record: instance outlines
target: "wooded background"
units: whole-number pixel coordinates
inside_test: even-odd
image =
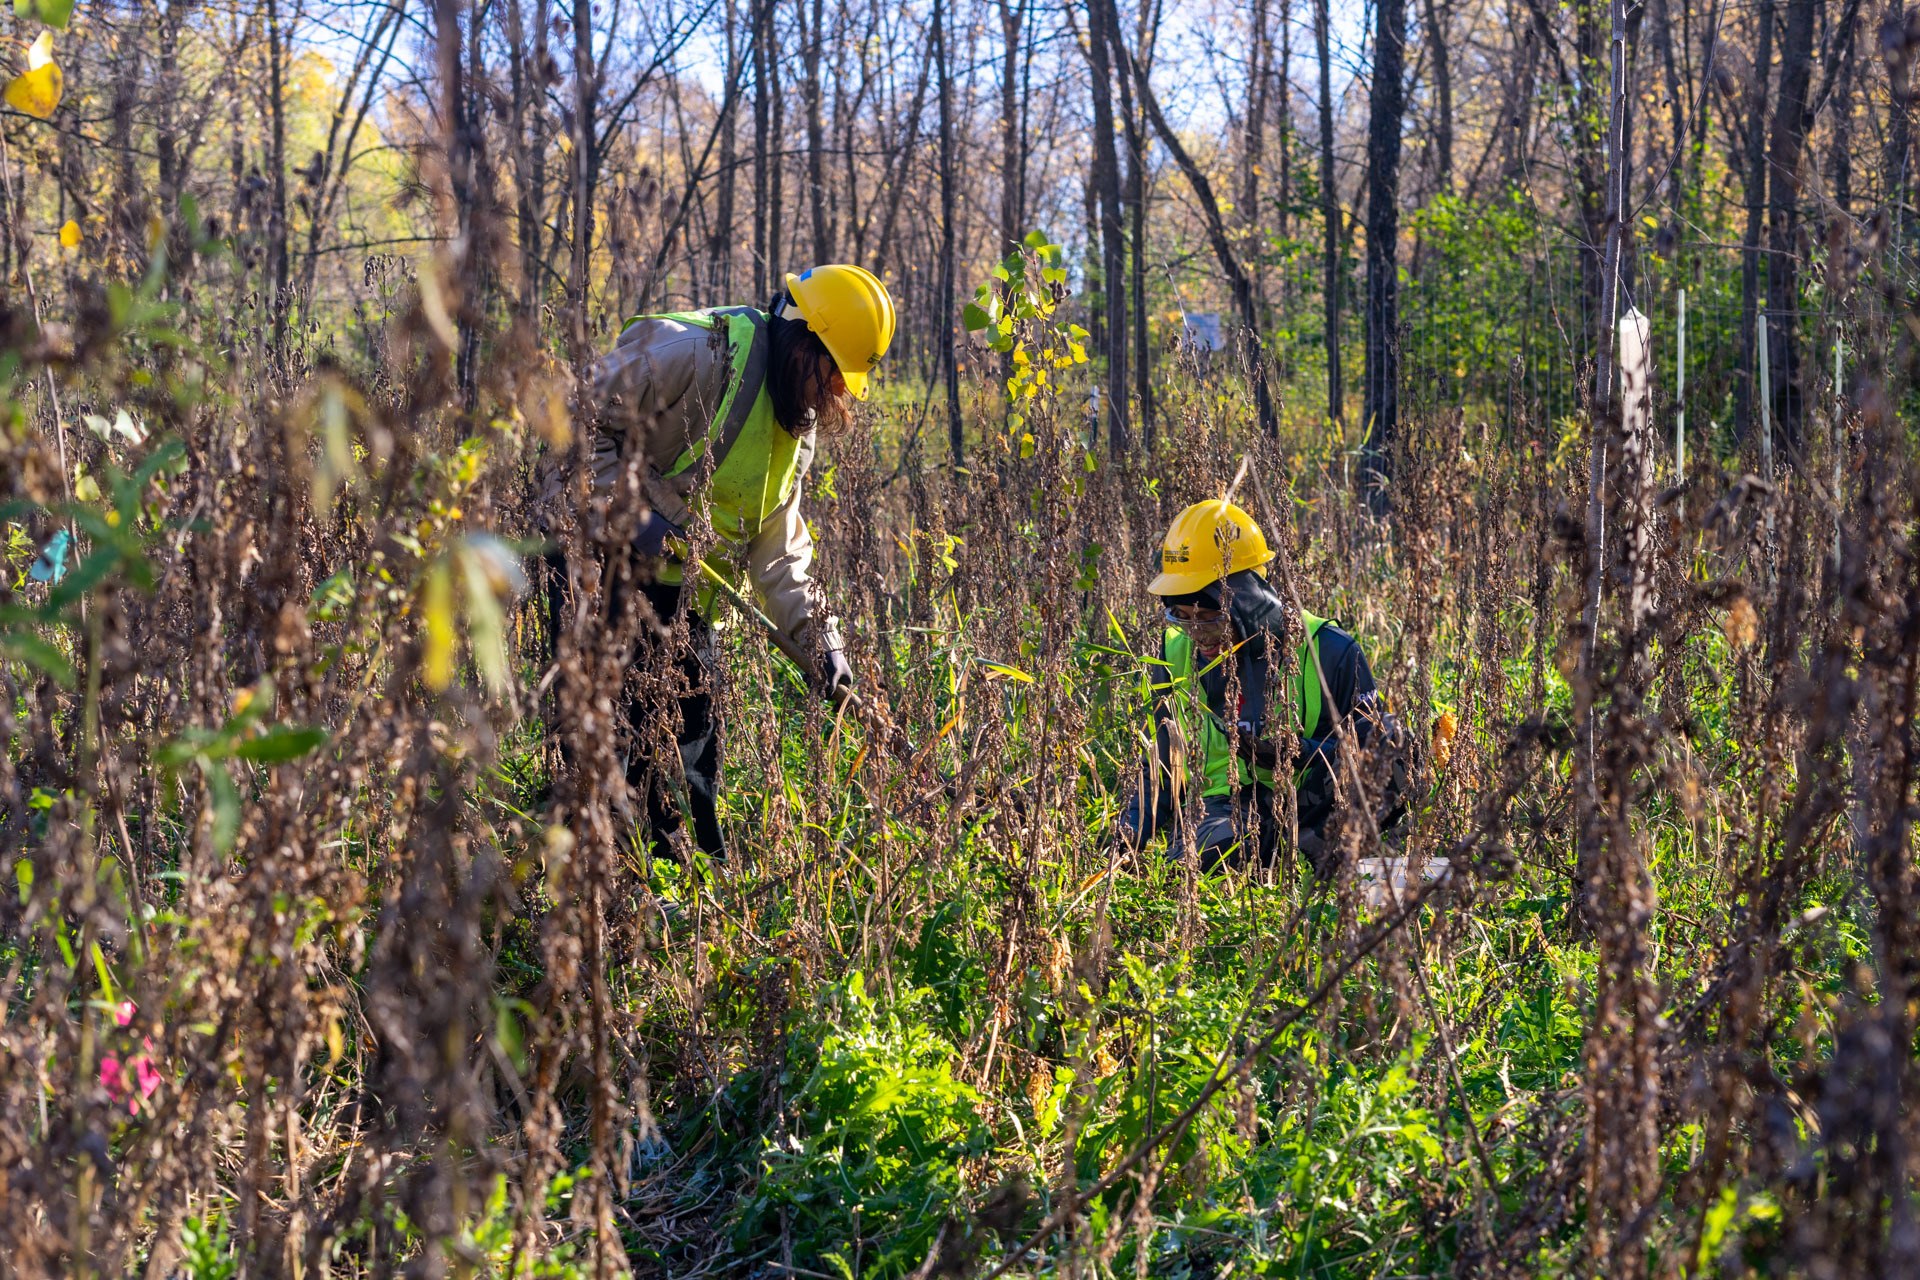
[[[821,0],[683,0],[591,6],[520,0],[420,5],[266,0],[265,4],[85,6],[58,43],[68,101],[46,124],[10,111],[8,280],[34,260],[44,288],[143,265],[154,218],[177,227],[182,197],[233,236],[261,325],[344,341],[370,292],[369,255],[414,256],[435,243],[453,250],[465,314],[494,326],[574,314],[590,347],[636,312],[768,299],[787,270],[834,259],[868,264],[894,287],[903,321],[887,382],[896,396],[938,387],[953,453],[962,453],[959,367],[971,360],[957,305],[1029,229],[1068,245],[1105,381],[1099,414],[1108,448],[1151,447],[1160,429],[1154,370],[1182,336],[1181,312],[1222,314],[1264,421],[1322,421],[1347,446],[1391,441],[1400,399],[1500,401],[1519,383],[1555,414],[1580,403],[1606,347],[1596,336],[1631,305],[1654,316],[1661,389],[1673,388],[1676,290],[1689,290],[1693,422],[1744,443],[1757,421],[1756,313],[1766,311],[1772,422],[1791,448],[1851,312],[1853,274],[1883,247],[1905,264],[1910,240],[1911,66],[1920,12],[1822,0],[1574,0],[1398,0],[1334,7],[1330,0],[1256,0],[1250,5],[942,0],[905,6]],[[77,253],[56,254],[56,230],[71,217],[85,234]]]
[[[116,3],[16,0],[0,136],[0,859],[18,892],[0,893],[0,1274],[63,1276],[960,1275],[1910,1275],[1920,1273],[1920,887],[1912,823],[1920,774],[1920,505],[1910,107],[1920,10],[1836,0],[1145,1],[771,0]],[[713,642],[730,860],[655,855],[625,764],[674,760],[678,676],[637,656],[635,503],[587,496],[594,407],[581,376],[636,312],[770,300],[788,269],[860,261],[892,286],[903,323],[854,432],[825,442],[806,489],[817,585],[842,618],[867,712],[836,719],[744,624]],[[1274,589],[1352,629],[1427,764],[1403,828],[1378,829],[1384,756],[1341,747],[1331,884],[1287,857],[1217,873],[1113,838],[1166,683],[1162,608],[1145,590],[1168,522],[1236,477],[1274,547]],[[1364,867],[1402,854],[1443,876],[1394,906]],[[1648,316],[1652,365],[1614,372],[1616,320]],[[577,501],[541,504],[543,468]]]

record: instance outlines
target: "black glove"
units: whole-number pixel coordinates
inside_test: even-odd
[[[1251,721],[1243,720],[1237,723],[1237,752],[1242,759],[1261,768],[1272,769],[1278,763],[1278,748],[1272,740],[1259,738],[1257,728]]]
[[[1301,739],[1301,768],[1296,790],[1296,814],[1298,827],[1303,834],[1308,830],[1321,831],[1332,816],[1338,794],[1333,769],[1337,739],[1318,740]]]
[[[658,558],[670,554],[667,545],[669,540],[685,538],[685,531],[680,526],[656,510],[649,509],[644,520],[633,536],[633,548],[643,556]]]
[[[825,653],[822,668],[816,680],[817,691],[830,703],[836,707],[841,706],[854,691],[855,681],[852,669],[843,651],[838,648],[830,648]]]

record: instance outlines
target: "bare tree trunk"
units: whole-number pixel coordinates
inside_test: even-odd
[[[508,50],[509,95],[508,133],[515,188],[515,221],[519,268],[519,288],[514,308],[517,319],[529,320],[536,314],[539,222],[533,199],[532,171],[537,163],[535,142],[527,136],[529,111],[540,69],[529,57],[522,0],[506,0],[505,15]]]
[[[1843,215],[1851,216],[1853,200],[1853,120],[1856,71],[1857,6],[1851,4],[1836,41],[1827,76],[1832,85],[1830,99],[1833,107],[1828,186],[1834,203]]]
[[[1804,393],[1798,337],[1798,265],[1799,199],[1805,139],[1812,122],[1809,95],[1815,35],[1816,0],[1787,0],[1778,97],[1771,144],[1768,287],[1769,333],[1772,410],[1774,423],[1790,453],[1797,453],[1802,440]]]
[[[1655,50],[1660,59],[1667,102],[1671,139],[1666,167],[1667,187],[1666,198],[1677,214],[1681,189],[1686,131],[1685,97],[1678,72],[1671,6],[1676,0],[1653,0],[1653,25]],[[1677,0],[1684,8],[1692,0]]]
[[[737,136],[738,94],[732,94],[727,100],[720,124],[720,153],[716,208],[708,242],[706,295],[716,305],[732,300],[732,255],[737,179]],[[728,85],[737,84],[744,73],[738,28],[739,0],[726,0],[725,27]]]
[[[1621,300],[1635,296],[1637,288],[1637,255],[1630,251],[1634,233],[1632,207],[1627,195],[1637,168],[1633,113],[1630,108],[1623,111],[1616,140],[1611,143],[1608,157],[1610,169],[1615,166],[1621,167],[1623,189],[1618,193],[1621,203],[1616,215],[1623,243],[1615,266],[1616,290],[1613,311],[1620,311],[1629,305]],[[1634,68],[1638,66],[1639,30],[1645,7],[1643,0],[1627,0],[1626,35],[1626,72],[1630,84]],[[1620,375],[1616,368],[1616,382]]]
[[[790,251],[784,244],[785,220],[785,101],[781,86],[780,44],[775,30],[777,6],[769,0],[766,9],[766,28],[764,34],[768,47],[767,62],[771,115],[769,139],[770,155],[766,192],[767,216],[766,270],[769,275],[763,293],[771,296],[781,290],[787,270],[786,255]]]
[[[1313,0],[1315,36],[1318,70],[1320,180],[1324,231],[1323,316],[1327,369],[1327,416],[1337,425],[1343,420],[1343,395],[1340,343],[1340,315],[1343,289],[1340,228],[1341,216],[1335,167],[1328,0]]]
[[[1755,12],[1759,27],[1752,80],[1747,87],[1745,201],[1747,216],[1742,255],[1741,366],[1736,383],[1736,428],[1741,441],[1751,436],[1756,404],[1756,319],[1759,302],[1761,242],[1768,178],[1765,146],[1773,31],[1773,0],[1758,0]]]
[[[1606,139],[1607,165],[1602,218],[1601,301],[1595,327],[1594,431],[1598,432],[1600,419],[1613,405],[1615,326],[1620,293],[1622,256],[1628,231],[1626,219],[1630,206],[1629,193],[1632,170],[1627,90],[1628,32],[1625,0],[1610,0],[1609,8],[1615,14],[1610,41],[1610,85]]]
[[[231,195],[228,216],[234,237],[238,242],[244,232],[250,232],[249,216],[252,212],[252,202],[248,193],[247,172],[247,155],[242,116],[242,96],[236,92],[228,99],[228,158]]]
[[[1239,337],[1248,344],[1258,423],[1262,432],[1271,438],[1278,436],[1278,422],[1268,378],[1268,363],[1258,323],[1258,313],[1252,283],[1232,247],[1223,214],[1209,179],[1165,118],[1143,67],[1116,41],[1115,51],[1122,64],[1117,70],[1123,75],[1131,75],[1148,120],[1187,180],[1201,208],[1208,240],[1230,289],[1241,331]]]
[[[1406,0],[1376,0],[1375,52],[1369,104],[1364,401],[1366,440],[1364,457],[1368,502],[1377,512],[1386,508],[1392,449],[1397,436],[1398,322],[1397,262],[1399,171],[1405,106],[1404,63],[1406,21]]]
[[[1250,16],[1247,102],[1242,128],[1238,222],[1244,226],[1256,226],[1259,220],[1258,205],[1261,175],[1265,159],[1265,138],[1271,45],[1269,26],[1269,0],[1254,0]]]
[[[1279,115],[1277,135],[1279,153],[1278,164],[1279,189],[1276,225],[1282,239],[1286,239],[1291,232],[1293,190],[1292,185],[1292,170],[1291,57],[1292,53],[1291,0],[1281,0],[1280,16],[1281,50],[1274,95]],[[1283,307],[1286,282],[1284,274],[1282,279]]]
[[[1886,57],[1889,85],[1889,104],[1882,163],[1884,198],[1891,215],[1895,250],[1904,250],[1908,239],[1911,168],[1911,106],[1913,98],[1912,71],[1916,50],[1920,45],[1913,36],[1918,14],[1908,11],[1903,3],[1891,4],[1881,30],[1881,44]]]
[[[1024,24],[1030,0],[998,0],[1003,42],[1002,72],[1000,90],[1001,189],[998,255],[1004,255],[1020,242],[1025,211],[1025,147],[1022,135],[1019,73]]]
[[[1099,199],[1102,249],[1101,282],[1105,305],[1107,365],[1105,386],[1109,449],[1115,457],[1123,455],[1129,446],[1127,364],[1128,335],[1125,300],[1125,254],[1122,223],[1119,167],[1116,153],[1112,95],[1114,84],[1109,55],[1119,38],[1108,22],[1106,0],[1088,0],[1086,46],[1093,83],[1094,137],[1093,182]]]
[[[1130,293],[1133,331],[1133,355],[1134,393],[1138,408],[1144,445],[1150,457],[1156,440],[1155,408],[1153,395],[1149,319],[1146,296],[1147,218],[1143,157],[1137,157],[1130,165],[1129,194],[1131,209]],[[1137,137],[1144,128],[1144,122],[1135,119],[1131,130]]]
[[[1527,160],[1530,153],[1528,142],[1531,133],[1542,36],[1537,10],[1529,6],[1530,20],[1523,23],[1519,14],[1510,7],[1509,25],[1516,31],[1518,44],[1515,54],[1516,70],[1514,87],[1510,96],[1511,117],[1501,122],[1506,134],[1502,156],[1501,183],[1506,188],[1518,187],[1525,182]]]
[[[1101,204],[1093,172],[1090,166],[1086,171],[1081,186],[1084,229],[1090,249],[1099,240],[1101,233]],[[1106,314],[1104,305],[1088,307],[1088,324],[1091,347],[1096,350],[1104,349],[1107,344]],[[1087,267],[1089,298],[1104,287],[1099,277],[1100,264],[1090,261]],[[1098,440],[1089,440],[1090,449]]]
[[[480,345],[496,284],[495,236],[497,229],[493,179],[479,92],[489,79],[484,62],[484,25],[477,10],[467,10],[466,63],[456,124],[459,229],[456,252],[462,275],[459,287],[461,338],[455,371],[463,405],[470,408],[477,402]]]
[[[954,120],[948,50],[948,9],[946,0],[934,0],[932,22],[934,70],[938,85],[941,244],[939,282],[935,320],[939,370],[944,379],[948,412],[949,453],[955,467],[963,466],[965,445],[953,328],[956,285],[955,194]]]
[[[1281,241],[1291,240],[1293,232],[1293,134],[1291,70],[1292,60],[1292,0],[1280,0],[1279,24],[1280,48],[1278,67],[1271,75],[1274,85],[1272,96],[1277,114],[1278,188],[1274,225]],[[1268,255],[1263,253],[1256,271],[1256,289],[1260,300],[1263,331],[1273,332],[1275,309],[1291,323],[1291,285],[1294,279],[1288,262],[1277,260],[1277,304],[1267,278]],[[1276,342],[1273,353],[1274,378],[1278,386],[1288,387],[1292,373],[1293,344]]]
[[[283,74],[284,42],[278,0],[267,0],[268,34],[270,138],[268,156],[269,208],[267,222],[267,279],[271,294],[270,306],[273,324],[273,344],[277,352],[285,340],[287,316],[285,293],[288,279],[288,235],[285,172],[285,112]]]
[[[1573,123],[1576,194],[1581,220],[1583,250],[1580,255],[1583,319],[1581,337],[1590,337],[1596,330],[1596,315],[1604,311],[1605,271],[1603,243],[1605,235],[1605,155],[1608,104],[1599,96],[1608,72],[1602,60],[1603,28],[1599,17],[1606,0],[1572,0],[1575,22],[1575,75],[1561,79],[1573,89],[1575,110]],[[1596,364],[1607,358],[1596,349],[1590,353]],[[1550,29],[1542,28],[1544,36],[1551,41]]]
[[[1250,271],[1262,333],[1267,332],[1271,319],[1266,274],[1267,254],[1258,249],[1258,238],[1269,228],[1282,239],[1287,235],[1286,186],[1286,140],[1283,124],[1279,140],[1280,156],[1280,198],[1273,222],[1266,223],[1261,205],[1262,185],[1267,157],[1267,132],[1274,98],[1284,95],[1284,87],[1276,95],[1270,0],[1256,0],[1251,15],[1247,105],[1243,129],[1240,182],[1236,222],[1252,252]],[[1285,42],[1286,0],[1282,0],[1282,38]],[[1284,86],[1284,67],[1280,82]]]
[[[868,52],[872,46],[873,26],[856,38],[852,32],[845,4],[837,6],[832,40],[835,50],[833,105],[823,149],[827,149],[829,173],[839,175],[840,180],[827,182],[827,237],[835,258],[846,258],[847,250],[841,243],[843,200],[846,218],[844,225],[849,234],[859,217],[865,183],[859,177],[859,150],[856,144],[855,123],[864,112],[868,94],[872,91],[874,78]],[[856,83],[849,63],[857,56],[861,73]],[[835,133],[840,140],[837,151],[832,148]]]
[[[599,161],[596,122],[600,83],[592,52],[591,0],[574,0],[572,19],[574,41],[573,56],[574,101],[572,223],[567,295],[573,361],[583,369],[592,352],[588,313],[588,271],[592,253],[593,211]]]
[[[815,262],[830,261],[833,257],[832,238],[828,220],[824,163],[824,141],[821,111],[822,90],[820,76],[824,19],[821,0],[813,0],[810,24],[805,0],[797,0],[797,11],[801,28],[807,35],[805,46],[806,78],[805,85],[809,199],[812,221],[812,257]]]
[[[1725,0],[1714,0],[1706,25],[1696,108],[1687,158],[1683,193],[1690,193],[1694,200],[1700,199],[1704,189],[1703,169],[1707,152],[1712,96],[1710,88],[1715,82],[1717,61],[1720,55],[1720,39]]]
[[[178,145],[175,108],[179,100],[178,51],[179,22],[184,6],[176,0],[156,15],[155,120],[155,143],[160,211],[164,218],[175,218],[183,180]]]
[[[753,282],[758,301],[770,298],[773,294],[771,257],[768,242],[771,208],[769,202],[769,156],[771,144],[771,105],[773,96],[771,62],[774,56],[769,30],[771,5],[765,0],[753,0],[754,126],[753,195]]]
[[[920,120],[926,92],[932,76],[923,70],[916,80],[913,100],[907,114],[906,132],[898,152],[888,158],[883,170],[883,189],[887,191],[886,212],[876,238],[872,258],[872,269],[879,273],[890,259],[896,225],[903,198],[908,188],[907,175],[918,145]]]
[[[1028,0],[998,0],[1003,42],[1000,93],[1001,188],[999,244],[996,249],[996,257],[1012,252],[1022,241],[1020,226],[1023,216],[1025,154],[1021,129],[1020,76],[1022,32]],[[1012,353],[1001,354],[998,362],[1002,383],[1012,378],[1015,369]]]
[[[535,225],[534,233],[525,249],[528,273],[536,291],[528,300],[529,307],[536,306],[539,298],[548,295],[550,282],[557,273],[551,268],[559,235],[546,221],[549,177],[545,159],[549,138],[545,112],[534,111],[531,116],[527,143],[529,163],[525,209]],[[532,12],[532,69],[536,78],[530,90],[534,98],[544,97],[549,75],[557,76],[558,72],[551,55],[552,10],[555,0],[534,0]]]
[[[1131,311],[1133,392],[1140,416],[1142,436],[1150,451],[1154,437],[1149,350],[1149,331],[1145,292],[1145,269],[1147,245],[1145,198],[1145,124],[1134,102],[1129,77],[1123,73],[1117,76],[1128,157],[1123,198],[1129,217],[1128,251],[1128,289]],[[1143,0],[1137,44],[1144,51],[1150,48],[1147,27],[1152,0]],[[1108,33],[1118,42],[1121,34],[1115,0],[1106,0]],[[1115,44],[1115,64],[1124,65],[1127,55],[1124,45]]]
[[[1443,194],[1451,194],[1454,163],[1454,115],[1450,52],[1446,27],[1449,11],[1434,0],[1422,0],[1426,39],[1434,66],[1435,113],[1435,144],[1437,160],[1437,190]]]
[[[782,231],[785,215],[782,192],[784,159],[782,142],[784,108],[781,90],[779,49],[775,31],[777,5],[771,0],[756,0],[757,19],[753,39],[755,77],[754,235],[757,264],[755,269],[756,293],[768,300],[780,291],[784,277]]]
[[[111,62],[113,88],[108,107],[108,149],[114,160],[108,203],[113,247],[123,258],[122,268],[137,272],[144,249],[145,204],[134,142],[134,117],[140,94],[140,65],[143,52],[139,42],[122,40],[113,48]],[[268,281],[272,277],[269,262]]]

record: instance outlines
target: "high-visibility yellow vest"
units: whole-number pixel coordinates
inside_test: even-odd
[[[757,309],[741,307],[635,316],[623,328],[646,319],[666,319],[709,331],[725,323],[730,354],[729,378],[708,430],[679,456],[664,475],[677,478],[711,455],[711,470],[705,485],[688,499],[690,508],[704,512],[717,536],[730,544],[743,545],[756,535],[768,517],[788,501],[798,481],[799,439],[780,425],[774,413],[768,388],[768,317]],[[680,582],[682,564],[670,560],[657,575],[661,582]]]
[[[1198,651],[1186,631],[1170,627],[1165,634],[1165,650],[1169,666],[1168,678],[1175,690],[1185,697],[1201,727],[1201,755],[1206,783],[1203,796],[1223,795],[1256,783],[1272,786],[1272,772],[1234,757],[1227,723],[1208,707],[1200,676],[1216,662],[1231,660],[1231,650],[1210,662],[1207,667],[1197,668]],[[1303,611],[1304,637],[1297,648],[1293,685],[1297,729],[1302,736],[1312,736],[1331,691],[1325,689],[1319,663],[1319,638],[1329,620]],[[1263,697],[1265,691],[1248,691]]]

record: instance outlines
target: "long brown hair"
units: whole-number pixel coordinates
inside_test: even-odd
[[[852,395],[844,389],[835,391],[836,364],[824,344],[804,321],[775,316],[769,319],[770,356],[768,388],[776,417],[784,428],[797,437],[811,429],[827,439],[843,434],[852,426]]]

